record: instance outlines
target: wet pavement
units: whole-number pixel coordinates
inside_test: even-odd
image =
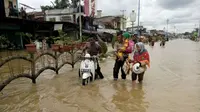
[[[67,65],[62,68],[59,75],[55,75],[54,71],[46,71],[39,76],[37,80],[37,84],[32,84],[30,79],[19,79],[15,80],[4,89],[0,94],[0,112],[200,112],[200,69],[199,71],[200,63],[200,43],[193,42],[189,40],[182,40],[180,39],[167,42],[165,48],[159,46],[157,42],[154,47],[147,47],[151,57],[151,68],[146,72],[143,84],[137,84],[133,88],[132,84],[130,74],[125,81],[121,79],[115,82],[112,79],[112,72],[114,61],[112,58],[108,59],[101,63],[102,71],[106,78],[102,80],[97,80],[84,87],[80,85],[82,81],[78,79],[78,65],[76,65],[75,69],[71,71],[71,66]]]

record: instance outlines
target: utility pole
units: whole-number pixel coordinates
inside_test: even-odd
[[[176,26],[174,24],[174,33],[176,36]]]
[[[165,34],[165,39],[166,37],[166,30],[164,26],[163,30]]]
[[[140,28],[139,30],[140,22],[140,0],[138,2],[138,29],[137,27],[138,31],[138,39],[140,36],[140,30],[139,32]]]
[[[124,31],[124,24],[125,12],[127,10],[120,10],[122,13],[123,18],[122,19],[122,26],[123,24],[122,28]]]
[[[132,20],[132,34],[134,34],[134,30],[133,32],[134,26],[134,22]]]
[[[134,34],[134,23],[136,20],[135,10],[132,10],[132,13],[130,14],[130,18],[132,25],[132,34]]]
[[[168,39],[168,29],[169,19],[167,19],[167,35],[166,35]]]
[[[200,21],[199,19],[199,23],[198,34],[198,38],[200,38]]]
[[[82,27],[81,14],[81,0],[79,0],[79,31],[80,29],[79,33],[80,39],[82,43],[83,38],[82,40]]]

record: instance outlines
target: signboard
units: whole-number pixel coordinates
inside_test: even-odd
[[[96,7],[95,0],[91,0],[91,16],[94,17],[95,13],[96,9],[95,11]]]
[[[89,16],[89,12],[90,8],[89,6],[90,4],[90,0],[84,0],[84,12],[85,16]]]
[[[62,30],[63,24],[54,24],[54,30]]]
[[[118,33],[117,32],[117,30],[109,29],[97,29],[97,32],[103,33],[104,32],[114,34]]]
[[[94,16],[96,13],[96,0],[84,0],[84,10],[85,16],[90,16],[94,17]]]

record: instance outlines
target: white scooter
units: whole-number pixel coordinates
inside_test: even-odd
[[[96,59],[97,61],[97,56],[90,56],[90,54],[86,53],[84,57],[82,57],[82,60],[80,65],[79,74],[79,79],[81,76],[82,80],[82,85],[86,85],[87,82],[87,85],[89,81],[91,82],[97,78],[97,75],[95,71],[97,68],[97,64]]]

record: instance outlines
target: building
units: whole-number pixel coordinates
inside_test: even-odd
[[[10,13],[9,7],[11,6],[14,7],[15,5],[17,10],[18,8],[18,0],[4,0],[4,4],[6,17],[10,16],[9,15],[9,11]]]
[[[94,24],[104,26],[104,28],[109,29],[118,29],[123,30],[124,26],[123,25],[125,24],[122,23],[124,19],[123,16],[102,16],[104,17],[95,18],[94,20]],[[97,14],[100,15],[102,14]]]
[[[135,27],[128,27],[127,26],[126,31],[131,33],[134,32],[132,33],[137,33],[138,26],[133,26]],[[139,29],[143,29],[144,27],[143,26],[139,26]]]
[[[45,21],[45,13],[43,12],[29,12],[28,14],[27,12],[28,18],[28,19],[32,20]]]
[[[135,27],[128,27],[127,26],[126,31],[132,34],[138,34],[138,26],[133,26]],[[148,31],[147,33],[147,29],[142,26],[139,26],[139,30],[141,35],[147,35]]]
[[[61,22],[59,21],[66,22],[77,23],[78,21],[79,14],[77,8],[68,8],[64,9],[58,9],[46,10],[45,12],[46,16],[45,14],[45,20],[48,21],[52,21]],[[84,14],[85,13],[81,13],[82,17]]]
[[[153,29],[155,30],[150,30],[151,35],[154,36],[165,36],[166,32],[163,30],[157,30]]]
[[[97,10],[97,13],[96,18],[98,18],[102,17],[102,10]]]
[[[3,35],[11,42],[9,43],[15,46],[11,48],[24,48],[25,43],[26,44],[28,44],[31,42],[27,41],[28,39],[24,38],[18,34],[16,33],[22,33],[20,32],[28,33],[39,36],[43,37],[58,36],[58,30],[63,30],[63,31],[71,34],[72,33],[76,34],[77,31],[78,33],[78,25],[72,23],[66,22],[54,22],[38,21],[23,19],[18,18],[6,17],[5,9],[7,9],[3,6],[7,4],[3,2],[5,1],[4,0],[0,0],[0,35]],[[33,39],[37,38],[35,35],[34,38],[31,39]],[[75,34],[74,38],[77,38]]]

